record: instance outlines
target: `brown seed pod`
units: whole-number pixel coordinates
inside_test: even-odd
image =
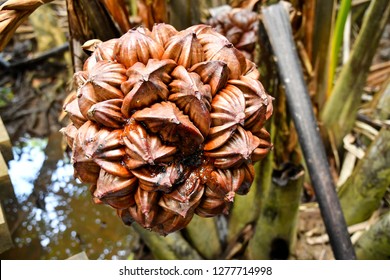
[[[175,213],[185,218],[188,214],[193,212],[193,211],[199,203],[204,191],[204,187],[201,183],[201,179],[197,175],[196,173],[192,173],[185,182],[177,187],[174,191],[166,194],[163,194],[158,204],[165,209]]]
[[[98,62],[90,69],[87,81],[91,83],[93,87],[98,101],[102,101],[110,99],[123,98],[123,94],[119,87],[126,79],[126,70],[123,65],[113,62],[103,60]]]
[[[96,189],[93,193],[94,198],[96,198],[105,203],[117,209],[125,209],[135,205],[134,194],[138,184],[137,178],[134,176],[127,178],[119,177],[111,174],[101,169],[97,183]]]
[[[95,93],[95,91],[93,85],[89,82],[87,82],[77,89],[77,94],[78,106],[81,113],[84,118],[88,118],[88,112],[92,105],[96,104],[98,102],[98,98]]]
[[[150,108],[143,109],[134,113],[133,118],[138,121],[143,123],[147,126],[149,130],[160,135],[165,142],[172,143],[181,143],[179,147],[183,153],[188,154],[194,152],[204,140],[201,132],[190,120],[188,116],[184,115],[173,102],[163,102],[152,105]]]
[[[72,123],[61,130],[72,150],[72,161],[76,177],[89,184],[94,203],[107,204],[116,209],[118,215],[126,225],[136,222],[143,227],[164,235],[183,228],[190,222],[194,214],[207,217],[228,213],[236,194],[243,195],[248,192],[254,178],[254,162],[265,156],[272,147],[269,133],[263,128],[272,113],[272,98],[266,94],[260,82],[258,69],[223,36],[207,25],[196,25],[180,32],[168,24],[157,24],[151,31],[142,27],[131,30],[119,38],[104,42],[89,42],[88,50],[93,52],[82,70],[74,75],[76,95],[68,99],[65,109]],[[238,24],[230,30],[229,37],[243,46],[247,43],[237,30],[244,27]]]
[[[89,155],[86,154],[84,150],[85,145],[89,142],[94,138],[98,131],[98,127],[91,122],[87,121],[79,128],[75,137],[74,137],[72,149],[73,151],[72,157],[72,161],[74,168],[75,177],[79,178],[82,182],[96,184],[98,176],[99,176],[100,168]]]
[[[114,48],[116,44],[118,39],[113,39],[103,42],[99,40],[90,40],[85,43],[84,43],[83,47],[84,51],[86,49],[92,52],[92,54],[87,60],[84,64],[83,70],[88,71],[99,61],[115,61]]]
[[[243,74],[243,76],[245,76],[251,78],[255,80],[259,80],[260,77],[260,73],[258,72],[256,64],[251,61],[247,59],[247,65],[245,70]]]
[[[60,132],[64,135],[66,142],[67,143],[69,147],[73,147],[73,143],[75,138],[77,135],[78,130],[76,126],[74,124],[70,123],[69,125],[61,129]]]
[[[206,151],[215,149],[223,145],[234,133],[238,125],[244,126],[245,116],[245,99],[243,93],[235,86],[228,85],[215,96],[212,103],[212,111],[211,116],[212,122],[212,126],[210,130],[210,140],[206,143],[205,148]]]
[[[171,93],[168,100],[175,103],[178,108],[185,114],[189,116],[190,119],[201,132],[204,138],[208,135],[210,127],[210,113],[211,105],[210,105],[212,98],[210,91],[210,86],[202,82],[199,75],[195,73],[188,73],[183,66],[177,66],[171,75],[174,79],[170,84]]]
[[[174,60],[177,64],[182,66],[187,69],[200,62],[204,61],[204,52],[202,46],[199,41],[195,33],[187,30],[180,32],[176,35],[172,37],[166,44],[165,51],[162,58],[165,59],[170,59]]]
[[[152,166],[145,167],[132,170],[132,172],[139,180],[139,186],[146,191],[161,191],[165,193],[169,193],[173,191],[175,185],[182,181],[184,174],[183,166],[178,163],[174,163],[169,165],[165,166],[152,167]]]
[[[157,217],[155,225],[152,229],[153,231],[157,232],[162,235],[167,235],[167,233],[173,232],[181,229],[187,226],[188,224],[191,220],[194,214],[193,212],[187,212],[187,213],[186,217],[184,217],[168,210],[165,210],[162,208],[159,210],[161,214]]]
[[[246,59],[244,55],[239,51],[225,38],[221,38],[213,34],[203,34],[199,36],[199,40],[203,47],[205,52],[205,59],[213,61],[221,61],[226,63],[229,70],[229,77],[232,79],[237,79],[243,74],[246,69]]]
[[[125,126],[123,138],[123,141],[126,146],[126,156],[124,160],[128,168],[132,170],[145,165],[155,165],[172,161],[173,157],[172,156],[176,153],[177,149],[175,146],[169,146],[165,145],[161,142],[160,138],[154,135],[149,135],[143,126],[138,123],[134,120],[132,120]]]
[[[128,32],[118,39],[114,49],[114,53],[116,57],[118,62],[122,64],[127,68],[131,67],[133,65],[138,62],[145,64],[147,63],[149,59],[160,59],[164,51],[163,47],[151,37],[145,34],[144,28],[139,28],[135,30],[129,30]]]
[[[228,201],[229,202],[233,202],[235,196],[237,191],[239,190],[244,180],[245,176],[245,171],[241,168],[237,168],[232,171],[228,169],[224,170],[220,169],[218,169],[212,173],[212,176],[214,176],[217,183],[217,187],[225,193],[224,199]]]
[[[245,130],[240,126],[238,126],[236,131],[232,137],[223,145],[215,150],[205,152],[205,155],[215,159],[214,164],[217,168],[226,169],[234,167],[240,167],[244,163],[251,163],[260,159],[264,153],[264,149],[258,147],[263,142],[250,132]],[[267,141],[263,141],[267,143]]]
[[[80,128],[87,120],[82,114],[79,107],[79,103],[78,99],[75,99],[73,100],[64,106],[64,110],[68,115],[70,119],[76,128]]]
[[[160,45],[164,47],[164,50],[167,43],[170,39],[171,38],[177,34],[178,32],[174,27],[168,24],[162,23],[158,23],[153,26],[151,36],[156,42],[160,43]]]
[[[121,109],[123,101],[122,99],[110,99],[95,104],[91,106],[87,113],[89,119],[98,123],[104,126],[114,128],[119,128],[123,126],[125,119],[121,112]]]
[[[130,116],[132,110],[139,109],[150,106],[158,101],[166,100],[168,96],[169,92],[167,85],[171,79],[170,74],[176,64],[173,60],[168,59],[160,60],[150,59],[146,66],[143,64],[138,62],[128,69],[126,73],[128,77],[128,80],[122,84],[121,88],[126,96],[123,101],[122,112],[126,117]]]
[[[204,192],[204,194],[199,205],[195,210],[195,214],[196,214],[202,217],[213,217],[217,215],[224,214],[228,214],[229,209],[231,206],[231,202],[226,201],[224,198],[224,193],[217,188],[213,189],[206,185]]]
[[[222,34],[239,50],[250,60],[253,60],[254,52],[257,40],[258,24],[259,20],[258,18],[258,14],[248,9],[238,8],[233,9],[229,8],[224,9],[220,9],[217,13],[213,13],[213,16],[206,22],[215,28],[218,32]]]
[[[149,192],[145,191],[141,188],[137,188],[134,196],[135,200],[135,205],[128,208],[130,214],[135,221],[145,228],[151,229],[155,226],[156,222],[156,217],[158,216],[159,208],[158,206],[159,194],[158,192]]]
[[[245,98],[245,126],[250,127],[256,124],[260,123],[261,127],[265,124],[266,118],[266,114],[267,108],[269,101],[268,97],[263,87],[260,82],[256,80],[256,81],[252,83],[248,83],[248,81],[252,81],[252,79],[245,76],[241,76],[240,80],[232,80],[228,83],[235,86],[241,90]]]
[[[225,62],[216,60],[218,61],[211,61],[201,62],[193,66],[190,70],[190,72],[194,72],[198,74],[204,84],[208,84],[211,89],[211,94],[213,97],[220,90],[225,87],[229,77],[229,71]]]

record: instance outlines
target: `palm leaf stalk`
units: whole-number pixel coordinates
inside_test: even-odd
[[[387,0],[377,0],[371,2],[364,18],[361,30],[353,47],[350,58],[343,67],[334,87],[331,95],[321,113],[321,119],[336,147],[340,147],[344,137],[352,128],[355,122],[357,111],[361,103],[361,97],[369,69],[380,39],[382,33],[387,22],[390,17],[390,6]]]
[[[331,92],[333,84],[334,77],[338,63],[339,54],[343,39],[344,30],[348,15],[350,11],[351,5],[351,0],[342,0],[340,6],[336,21],[335,29],[333,35],[331,42],[330,61],[328,84],[328,91],[327,95],[329,96]]]
[[[313,113],[308,91],[305,85],[294,43],[290,24],[288,16],[282,4],[278,3],[262,9],[263,17],[263,21],[276,57],[280,75],[283,83],[286,88],[287,101],[297,130],[299,139],[308,168],[311,179],[319,204],[326,229],[330,238],[330,242],[336,259],[355,259],[355,256],[344,218],[335,189],[326,157],[324,146],[320,137],[316,120]]]
[[[329,59],[329,47],[331,39],[332,31],[334,24],[335,6],[335,1],[316,1],[313,32],[313,42],[312,61],[315,71],[315,77],[316,101],[318,104],[319,108],[322,108],[325,102],[328,89]]]

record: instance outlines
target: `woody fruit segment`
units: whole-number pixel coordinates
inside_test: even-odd
[[[212,13],[212,17],[207,20],[207,24],[208,24],[215,28],[217,32],[224,35],[230,42],[250,60],[253,61],[254,57],[254,51],[256,45],[259,19],[257,13],[245,8],[232,8],[229,6],[223,6],[224,8],[217,11],[219,12]]]
[[[119,216],[126,225],[136,222],[146,228],[164,235],[183,228],[190,222],[194,214],[204,217],[210,217],[228,212],[236,194],[243,195],[247,193],[254,178],[253,164],[264,157],[272,147],[268,133],[263,126],[272,113],[272,99],[267,95],[258,79],[259,75],[253,64],[225,38],[209,26],[197,25],[180,32],[166,24],[157,24],[151,31],[142,27],[131,30],[120,38],[100,43],[85,64],[83,70],[75,74],[76,95],[63,107],[69,116],[71,123],[61,131],[71,149],[75,176],[89,185],[94,202],[107,204],[116,209]]]

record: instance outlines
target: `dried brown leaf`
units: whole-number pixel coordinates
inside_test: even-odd
[[[137,2],[137,6],[138,16],[141,17],[143,25],[147,26],[146,27],[151,29],[154,25],[156,23],[160,23],[169,21],[168,20],[168,18],[167,5],[165,0],[156,0],[152,1],[146,0],[138,0]]]
[[[129,19],[129,15],[125,0],[101,0],[104,4],[113,19],[118,25],[123,33],[127,32],[131,27],[131,25]]]

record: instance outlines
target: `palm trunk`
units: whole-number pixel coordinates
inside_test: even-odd
[[[153,232],[144,229],[139,225],[134,223],[133,227],[148,247],[153,255],[155,259],[164,260],[192,260],[201,259],[201,257],[182,236],[180,232],[176,232],[172,233],[165,237]]]
[[[371,145],[364,158],[359,162],[350,178],[343,184],[339,192],[340,202],[348,225],[359,223],[369,218],[372,214],[380,205],[382,199],[390,183],[390,129],[384,127]]]
[[[375,224],[366,232],[360,237],[355,245],[356,255],[357,253],[357,258],[363,260],[367,259],[374,260],[390,260],[390,210]]]
[[[256,230],[252,240],[248,243],[247,254],[250,259],[287,259],[295,246],[298,211],[302,192],[304,174],[302,166],[286,165],[283,171],[274,170],[272,177],[272,183],[267,189],[263,190],[263,201],[260,212],[260,216],[256,224]]]
[[[194,214],[194,217],[186,228],[185,232],[188,236],[188,238],[193,247],[206,259],[214,259],[218,258],[221,253],[221,247],[218,230],[215,218],[203,218]]]
[[[81,70],[84,62],[87,56],[83,52],[81,47],[87,40],[94,39],[98,39],[104,41],[112,38],[119,37],[120,33],[113,22],[104,5],[98,0],[89,1],[83,0],[66,0],[68,12],[68,18],[70,34],[70,42],[74,72]]]

